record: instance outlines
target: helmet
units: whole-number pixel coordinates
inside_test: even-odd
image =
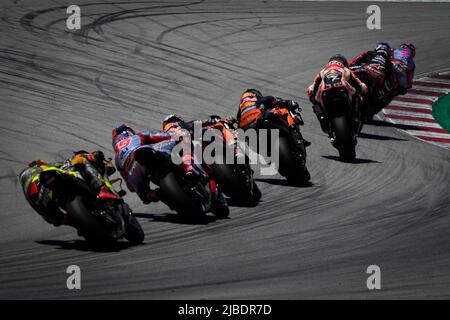
[[[345,56],[341,54],[336,54],[332,56],[329,60],[329,62],[334,61],[339,61],[346,67],[348,67],[348,62]]]
[[[413,59],[415,57],[416,51],[416,47],[411,43],[407,42],[400,45],[401,50],[402,49],[409,49],[411,51]]]
[[[131,136],[135,135],[135,131],[130,127],[124,124],[120,125],[114,129],[113,128],[112,134],[113,146],[117,144],[118,142],[127,138]]]
[[[215,115],[210,115],[209,120],[210,118],[210,122],[217,123],[223,121],[223,118],[221,116]]]
[[[85,150],[77,150],[79,151],[74,151],[73,154],[75,155],[79,155],[88,154],[90,153]]]
[[[247,89],[243,92],[243,97],[245,94],[246,93],[252,93],[256,95],[258,99],[263,97],[262,93],[258,90],[253,88],[249,88]]]
[[[381,43],[378,43],[374,50],[378,54],[386,55],[384,56],[387,58],[391,56],[391,52],[392,50],[389,44],[383,42],[379,42]]]
[[[168,131],[172,128],[176,126],[180,126],[177,124],[180,122],[184,122],[184,120],[179,116],[175,114],[169,114],[171,115],[167,115],[163,120],[162,126],[163,128],[163,132],[167,132]]]
[[[100,164],[104,162],[105,158],[104,154],[101,150],[97,150],[88,154],[88,160],[95,163],[100,163]]]
[[[40,159],[36,160],[35,160],[30,163],[29,163],[28,167],[39,167],[43,165],[45,166],[49,165],[46,162]]]
[[[250,89],[246,89],[241,96],[240,101],[241,106],[247,99],[254,99],[255,96],[257,100],[259,100],[263,98],[263,97],[262,93],[258,90],[257,89],[249,88]]]

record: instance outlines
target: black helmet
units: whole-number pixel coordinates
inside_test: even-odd
[[[336,54],[332,56],[329,60],[329,62],[334,61],[339,61],[346,67],[348,67],[348,62],[345,56],[341,54]]]
[[[100,164],[104,162],[105,161],[105,157],[103,152],[100,150],[96,150],[88,154],[88,160],[94,162],[94,163],[98,163]]]
[[[210,115],[209,118],[211,122],[216,123],[217,123],[223,120],[224,119],[220,116],[216,115]]]
[[[171,115],[167,115],[163,120],[162,127],[163,127],[163,131],[166,132],[171,128],[174,126],[166,126],[169,124],[173,123],[184,122],[184,120],[179,116],[175,114],[169,114]]]
[[[378,43],[374,50],[375,51],[379,54],[385,55],[386,58],[390,57],[391,55],[392,50],[389,44],[383,42],[379,42],[381,43]]]

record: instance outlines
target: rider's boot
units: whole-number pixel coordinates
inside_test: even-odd
[[[215,198],[211,208],[211,212],[219,218],[224,218],[228,217],[229,213],[229,209],[228,204],[225,198],[225,197],[218,186],[216,185],[215,181],[211,180],[212,190],[212,191],[215,190]]]
[[[142,200],[144,204],[148,204],[154,202],[158,202],[160,199],[160,194],[159,196],[160,189],[158,188],[154,190],[149,190],[145,195]]]
[[[293,125],[289,127],[289,130],[298,148],[299,147],[300,147],[302,143],[305,146],[303,147],[307,147],[311,145],[311,142],[310,142],[303,138],[303,137],[299,129],[294,125]]]
[[[325,115],[325,114],[321,105],[317,103],[315,103],[312,108],[320,124],[322,131],[326,133],[330,130],[329,126],[329,122]]]

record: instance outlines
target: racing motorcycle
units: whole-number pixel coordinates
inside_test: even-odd
[[[47,167],[39,176],[39,182],[50,191],[52,201],[66,212],[72,225],[77,229],[79,234],[89,241],[95,243],[110,244],[117,241],[122,238],[126,238],[130,243],[134,245],[142,243],[144,239],[144,233],[141,226],[129,207],[122,198],[126,192],[122,189],[117,193],[112,184],[121,179],[111,182],[106,175],[101,176],[104,184],[111,192],[113,196],[107,199],[104,198],[100,199],[97,194],[93,193],[90,189],[88,184],[79,171],[63,170],[57,167]]]
[[[214,159],[221,158],[220,161],[214,161],[214,163],[206,165],[210,172],[210,175],[217,181],[225,195],[238,202],[255,204],[260,200],[262,195],[254,179],[253,173],[247,156],[239,148],[234,126],[233,125],[233,120],[229,120],[216,116],[213,124],[204,125],[203,130],[216,129],[217,131],[213,133],[214,138],[209,141],[202,141],[202,147],[203,153],[208,146],[214,141],[220,141],[223,148],[220,154],[213,154]],[[227,163],[226,158],[230,153],[233,158],[231,163]]]
[[[354,112],[348,96],[348,92],[345,87],[332,87],[332,88],[323,92],[322,96],[324,113],[329,122],[330,132],[330,136],[333,146],[337,149],[342,160],[352,162],[356,156],[355,148],[356,144],[356,134],[358,130],[359,124],[351,119],[355,119],[353,112]]]
[[[227,204],[218,201],[219,191],[214,180],[206,175],[200,178],[193,179],[187,176],[185,170],[180,165],[173,163],[170,153],[166,150],[172,150],[176,142],[172,140],[168,140],[152,145],[143,146],[135,150],[134,156],[136,161],[147,169],[149,180],[160,188],[159,193],[160,200],[181,216],[190,219],[196,219],[203,218],[208,212],[212,212],[217,218],[226,218],[229,214],[229,209]]]
[[[368,86],[368,92],[361,107],[361,120],[366,123],[372,120],[374,116],[390,103],[395,96],[397,91],[397,84],[395,76],[385,77],[386,72],[381,70],[377,64],[365,64],[361,65],[351,65],[349,67],[362,82]]]
[[[278,148],[279,156],[278,170],[280,174],[286,178],[288,182],[294,185],[302,184],[309,181],[311,177],[306,165],[306,147],[298,126],[304,123],[300,113],[300,109],[295,110],[289,110],[285,108],[279,107],[265,110],[262,117],[257,122],[257,129],[268,129],[268,141],[272,141],[271,134],[272,129],[279,130],[279,136],[276,142],[275,148]],[[289,129],[288,116],[292,117],[296,122],[296,130]],[[271,143],[268,143],[269,152],[271,153]]]

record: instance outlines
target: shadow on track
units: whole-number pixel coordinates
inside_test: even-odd
[[[226,199],[228,206],[237,207],[252,208],[258,206],[259,202],[245,201],[236,200],[227,197]]]
[[[335,156],[331,155],[325,156],[322,155],[322,158],[338,161],[344,163],[354,164],[358,164],[377,163],[382,163],[380,162],[375,160],[356,158],[354,161],[350,162],[341,160],[339,156]]]
[[[413,130],[420,131],[424,130],[424,127],[411,125],[402,124],[398,124],[387,122],[386,122],[379,120],[373,120],[368,124],[373,125],[379,127],[387,127],[399,129],[404,130]],[[404,139],[404,141],[409,141],[406,139]]]
[[[98,252],[118,252],[125,249],[132,247],[130,243],[126,241],[120,241],[110,245],[106,246],[94,245],[90,243],[85,240],[78,239],[76,240],[46,240],[36,241],[36,243],[44,245],[59,247],[58,249],[73,250],[81,251]]]
[[[293,184],[288,182],[286,179],[264,178],[266,179],[259,178],[254,181],[266,183],[274,185],[285,186],[290,187],[305,188],[309,188],[314,187],[314,184],[312,182],[308,182],[296,185]]]
[[[215,221],[220,220],[216,217],[212,215],[207,215],[203,217],[195,219],[182,218],[179,214],[173,213],[158,214],[142,213],[134,213],[135,216],[139,218],[146,218],[156,222],[164,222],[177,224],[198,225],[206,225]]]
[[[363,132],[358,135],[358,138],[366,139],[370,139],[384,141],[388,140],[401,141],[408,141],[407,139],[403,139],[389,136],[373,134],[365,133]]]

